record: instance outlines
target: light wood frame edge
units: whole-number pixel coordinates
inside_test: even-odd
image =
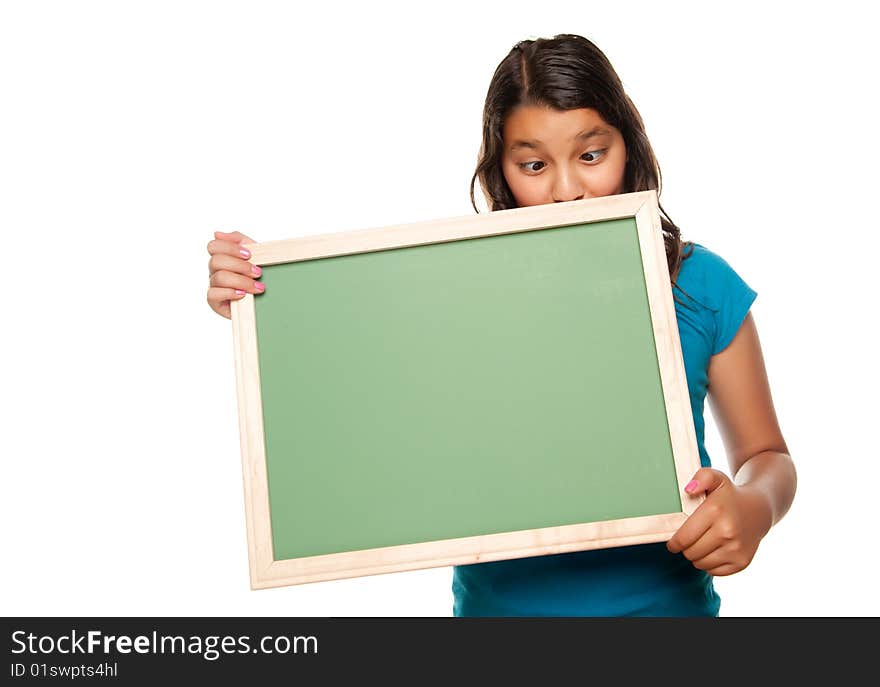
[[[250,581],[253,590],[264,576],[264,572],[274,563],[265,443],[256,326],[254,295],[248,294],[244,298],[231,302],[240,438]]]
[[[251,583],[252,589],[259,589],[419,569],[486,562],[515,557],[526,557],[564,553],[610,546],[620,546],[667,541],[687,517],[682,512],[623,519],[476,536],[331,554],[277,561],[259,572],[258,578]]]
[[[516,556],[538,556],[604,547],[667,541],[704,497],[688,497],[681,489],[700,465],[686,384],[682,384],[684,372],[680,344],[673,350],[656,350],[666,404],[677,479],[682,496],[682,512],[404,545],[275,561],[273,554],[260,387],[254,297],[250,294],[231,303],[238,397],[251,589],[258,589],[425,568],[486,562]],[[252,251],[251,263],[259,266],[496,235],[620,218],[635,218],[655,339],[661,341],[671,325],[677,327],[662,237],[655,190],[557,204],[536,206],[475,215],[245,245]]]
[[[251,244],[243,244],[253,253],[250,262],[261,266],[312,259],[484,237],[618,218],[634,217],[639,209],[653,195],[656,199],[656,191],[646,191],[549,205],[543,205],[420,222]]]
[[[668,426],[682,511],[686,515],[691,515],[706,498],[703,494],[690,495],[683,491],[685,486],[701,466],[687,383],[662,230],[657,197],[653,193],[635,213],[635,217],[645,277],[662,389],[664,395]],[[675,336],[666,336],[671,331]]]

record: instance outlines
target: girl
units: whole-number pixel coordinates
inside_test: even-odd
[[[790,507],[796,488],[796,473],[775,416],[756,327],[748,309],[757,295],[722,258],[696,242],[681,242],[680,231],[661,208],[662,226],[701,464],[685,491],[706,493],[707,498],[668,542],[455,566],[452,585],[455,615],[666,616],[718,615],[721,600],[713,587],[713,576],[731,575],[748,567],[762,538]],[[484,106],[482,147],[469,192],[475,211],[474,184],[478,178],[491,211],[654,189],[660,191],[660,171],[640,116],[605,55],[590,41],[578,35],[562,34],[549,39],[524,40],[516,44],[495,70]],[[208,304],[223,317],[230,317],[230,301],[248,293],[261,294],[260,270],[247,262],[249,255],[240,243],[253,240],[239,233],[218,232],[208,245],[210,276]],[[707,392],[725,444],[733,480],[713,468],[704,446],[703,406]]]

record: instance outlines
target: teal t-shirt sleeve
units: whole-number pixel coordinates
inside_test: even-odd
[[[716,254],[708,252],[709,269],[712,272],[710,282],[716,290],[714,299],[718,307],[713,313],[715,321],[715,335],[713,340],[712,355],[719,353],[727,347],[735,336],[755,299],[757,294],[725,260]]]

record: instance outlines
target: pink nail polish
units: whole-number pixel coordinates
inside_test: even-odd
[[[255,276],[259,277],[261,275],[262,271],[260,267],[255,265],[256,266],[252,266],[252,272]]]
[[[698,484],[697,480],[692,480],[686,485],[685,490],[686,492],[690,493],[697,488]]]
[[[246,259],[250,257],[250,252],[246,249],[241,248],[240,250],[240,254]]]
[[[245,294],[247,292],[243,291],[245,290],[235,289],[235,294],[240,296]]]
[[[261,292],[265,290],[265,286],[262,282],[258,282],[254,285],[256,289]]]

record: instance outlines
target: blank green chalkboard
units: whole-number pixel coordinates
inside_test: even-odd
[[[700,501],[682,493],[683,483],[699,466],[654,192],[647,192],[416,224],[251,245],[254,263],[262,266],[266,293],[233,304],[252,585],[257,588],[403,570],[668,539]]]

